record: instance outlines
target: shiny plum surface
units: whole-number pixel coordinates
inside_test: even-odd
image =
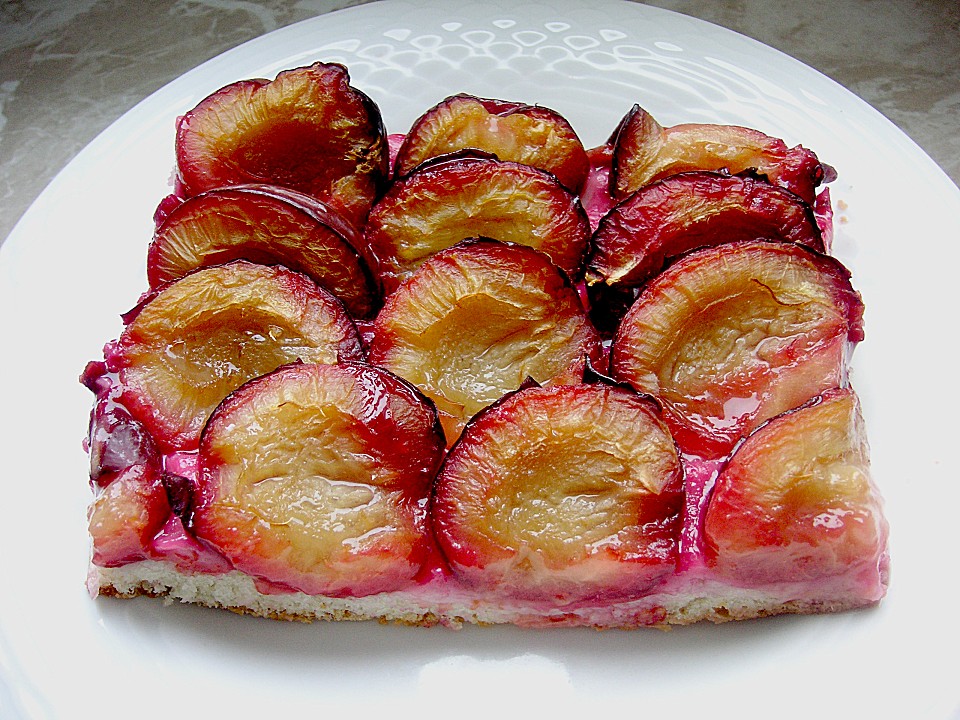
[[[658,179],[681,172],[700,170],[724,170],[733,174],[750,171],[766,176],[770,181],[789,189],[808,203],[814,203],[817,187],[826,176],[826,171],[814,153],[802,146],[788,147],[784,141],[751,128],[731,125],[707,124],[682,124],[669,127],[662,127],[651,114],[639,106],[634,106],[624,117],[611,139],[613,146],[611,192],[618,200]]]
[[[846,382],[847,352],[863,338],[861,297],[850,285],[849,273],[837,261],[792,243],[749,241],[704,248],[684,256],[647,284],[624,318],[612,343],[611,370],[614,377],[662,400],[674,436],[685,451],[705,458],[725,455],[741,437],[767,419],[801,404],[823,391]]]
[[[273,80],[259,79],[243,80],[225,87],[208,96],[179,120],[176,137],[176,155],[180,180],[188,196],[220,187],[248,183],[267,183],[288,187],[314,196],[331,205],[356,224],[362,224],[390,171],[386,134],[378,106],[363,93],[352,87],[346,67],[330,63],[319,63],[282,72]]]
[[[196,501],[191,530],[225,554],[237,568],[281,587],[334,596],[363,595],[393,590],[412,583],[430,546],[425,502],[445,446],[434,408],[418,391],[383,369],[361,364],[327,365],[304,363],[287,366],[243,385],[219,407],[204,430],[199,452]]]
[[[423,114],[412,125],[399,148],[394,168],[397,176],[405,176],[425,160],[467,149],[475,149],[491,153],[499,159],[524,163],[552,173],[564,185],[576,193],[582,189],[588,173],[589,163],[583,144],[568,121],[555,111],[545,107],[459,94],[447,98]]]
[[[358,331],[339,301],[304,276],[281,267],[269,267],[240,260],[220,266],[201,269],[161,289],[141,306],[120,337],[110,368],[118,372],[123,388],[121,399],[132,414],[150,430],[160,447],[166,450],[195,448],[206,418],[224,397],[247,380],[296,360],[331,363],[363,356]]]
[[[699,247],[746,240],[766,240],[796,242],[823,253],[825,247],[812,210],[799,196],[761,179],[749,176],[732,176],[724,173],[699,171],[677,174],[643,187],[623,201],[602,218],[594,235],[588,273],[590,281],[637,288],[661,270],[667,260]]]
[[[260,184],[214,189],[187,199],[168,212],[156,231],[147,252],[148,281],[153,288],[178,279],[196,269],[242,259],[269,265],[281,265],[305,274],[338,297],[356,318],[368,318],[379,305],[379,292],[371,272],[356,249],[363,242],[360,233],[337,213],[315,198],[284,188]]]
[[[464,242],[431,256],[387,301],[371,327],[369,361],[387,368],[415,384],[437,404],[451,443],[466,421],[478,411],[519,386],[529,377],[539,382],[577,382],[582,375],[585,357],[599,361],[602,356],[599,337],[588,320],[575,289],[544,255],[528,247],[487,240]]]
[[[166,522],[170,514],[168,496],[158,470],[150,465],[138,464],[125,469],[97,494],[89,510],[88,527],[92,542],[92,561],[104,567],[118,566],[150,557],[150,547],[152,540]]]
[[[718,476],[706,514],[704,534],[709,560],[723,576],[748,585],[809,580],[847,573],[858,567],[865,577],[875,576],[885,550],[887,529],[879,497],[870,477],[868,444],[858,400],[851,390],[833,389],[806,406],[773,419],[744,441]]]
[[[624,599],[641,595],[673,571],[682,502],[682,474],[678,452],[653,403],[631,391],[599,383],[524,389],[510,394],[474,418],[450,452],[436,482],[432,510],[439,544],[455,573],[468,585],[497,593],[561,604],[597,597]]]
[[[548,173],[523,164],[486,158],[457,157],[426,164],[410,175],[395,182],[372,211],[365,232],[366,246],[386,292],[390,293],[430,255],[468,238],[483,237],[535,247],[573,278],[579,278],[582,272],[590,235],[589,223],[579,199]]]

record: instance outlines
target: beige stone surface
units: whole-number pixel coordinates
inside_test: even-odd
[[[93,138],[138,101],[197,64],[251,38],[314,15],[363,3],[349,0],[270,0],[258,3],[223,0],[71,0],[4,0],[0,5],[0,241],[4,240],[30,204],[62,167]],[[960,4],[955,0],[918,0],[890,2],[871,0],[815,0],[805,3],[782,0],[653,0],[649,4],[695,16],[757,39],[820,70],[877,108],[915,140],[956,182],[960,182]]]

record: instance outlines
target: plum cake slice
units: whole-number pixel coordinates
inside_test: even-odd
[[[689,124],[663,127],[638,105],[628,111],[605,145],[587,150],[560,111],[457,93],[424,111],[405,132],[387,136],[379,109],[336,64],[318,63],[264,80],[240,80],[208,96],[177,123],[177,186],[159,203],[147,252],[147,287],[100,360],[89,363],[80,379],[95,395],[88,431],[91,554],[87,587],[93,596],[156,596],[275,619],[367,620],[460,627],[463,623],[632,628],[853,610],[880,603],[888,585],[887,521],[871,472],[865,424],[851,377],[850,355],[864,336],[864,305],[847,268],[832,254],[831,170],[810,150],[740,126]]]

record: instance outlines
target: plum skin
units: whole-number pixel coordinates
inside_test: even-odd
[[[611,195],[619,199],[662,177],[691,170],[725,170],[735,174],[751,169],[794,192],[811,205],[814,201],[817,187],[827,174],[814,152],[800,146],[789,148],[782,140],[767,135],[755,129],[732,125],[710,124],[683,124],[664,128],[646,110],[635,104],[621,121],[609,141],[613,148],[610,187]]]
[[[648,185],[623,200],[601,219],[593,238],[587,280],[638,287],[661,270],[667,260],[702,246],[744,240],[768,239],[802,243],[819,252],[826,250],[811,207],[788,190],[750,176],[737,176],[716,172],[697,171],[677,174]]]
[[[307,275],[341,299],[355,318],[369,318],[379,306],[379,290],[371,271],[357,249],[362,246],[362,235],[334,210],[315,198],[287,188],[261,184],[244,184],[212,189],[186,199],[168,210],[155,232],[147,253],[147,270],[150,287],[156,289],[197,269],[241,259],[268,265],[278,264]]]
[[[105,487],[120,473],[133,465],[148,465],[155,469],[161,467],[161,458],[152,437],[141,423],[134,419],[124,407],[108,396],[99,397],[91,414],[88,435],[88,448],[90,463],[90,479],[96,486]]]
[[[150,542],[171,515],[168,494],[158,470],[150,465],[137,464],[129,467],[115,476],[107,486],[100,491],[88,511],[89,531],[92,541],[92,562],[102,567],[114,567],[150,558]]]
[[[458,156],[424,164],[409,175],[396,181],[373,208],[364,231],[365,257],[377,273],[385,294],[391,294],[430,255],[468,238],[481,237],[533,247],[545,254],[573,280],[581,278],[589,243],[590,231],[589,220],[578,198],[548,173],[524,164],[487,157]]]
[[[651,183],[629,195],[601,217],[591,239],[591,249],[587,264],[586,279],[592,319],[602,333],[612,335],[641,288],[675,258],[700,247],[756,239],[800,243],[822,253],[826,247],[812,209],[798,196],[786,189],[749,174],[739,175],[710,171],[691,171],[676,174]]]

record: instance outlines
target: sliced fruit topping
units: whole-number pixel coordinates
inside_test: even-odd
[[[164,451],[195,448],[203,423],[221,400],[243,382],[294,361],[331,363],[362,358],[359,333],[340,301],[306,277],[282,267],[269,267],[240,260],[220,266],[201,269],[167,286],[142,305],[122,333],[113,360],[124,388],[121,401],[148,429]]]
[[[279,264],[305,274],[340,298],[354,317],[365,318],[373,314],[378,304],[378,291],[371,272],[356,250],[362,243],[362,235],[334,211],[313,197],[289,189],[265,185],[245,185],[212,190],[188,199],[170,212],[155,233],[147,254],[147,275],[152,288],[183,277],[192,270],[240,259],[271,265]]]
[[[374,208],[365,231],[365,241],[386,292],[391,292],[430,255],[467,238],[484,237],[531,246],[540,250],[575,280],[581,275],[590,233],[587,217],[576,196],[564,187],[550,174],[527,165],[488,158],[458,157],[424,165],[407,177],[396,182]]]
[[[772,419],[744,441],[718,476],[706,513],[704,531],[706,556],[721,574],[746,585],[809,580],[851,573],[876,578],[887,535],[880,499],[870,479],[867,441],[857,398],[851,389],[834,389],[800,409]]]
[[[593,598],[618,599],[641,595],[674,569],[683,495],[681,466],[676,447],[653,402],[631,391],[601,383],[524,389],[510,394],[475,417],[450,452],[436,480],[431,510],[438,543],[455,574],[469,586],[521,598],[560,604]]]
[[[445,446],[434,408],[421,394],[405,382],[382,369],[360,364],[292,364],[248,383],[229,396],[212,415],[201,440],[192,528],[198,537],[215,546],[241,570],[273,584],[309,593],[336,596],[360,596],[399,589],[411,582],[428,552],[427,498]]]
[[[690,172],[672,176],[646,186],[631,195],[603,217],[593,237],[593,246],[587,269],[588,282],[637,288],[662,269],[666,260],[699,247],[735,241],[760,239],[797,242],[823,253],[824,247],[819,228],[810,206],[790,191],[754,177],[729,175],[717,172]]]
[[[289,187],[321,199],[355,223],[361,224],[390,172],[385,130],[379,109],[369,97],[349,85],[348,71],[341,65],[318,63],[280,73],[274,80],[252,79],[231,84],[210,95],[182,117],[177,126],[176,153],[179,176],[187,194],[193,195],[220,187],[249,183],[266,183]]]
[[[98,494],[89,511],[89,530],[93,544],[92,561],[100,567],[113,567],[149,557],[149,549],[152,538],[162,529],[170,514],[170,509],[167,492],[157,469],[151,465],[140,464],[131,466],[119,474]]]
[[[544,107],[459,94],[447,98],[426,112],[414,122],[399,149],[394,167],[397,176],[405,176],[425,160],[466,149],[475,149],[491,153],[499,159],[520,162],[551,172],[563,185],[577,193],[582,189],[589,167],[585,148],[569,122],[554,110]]]
[[[727,170],[731,175],[750,170],[766,176],[770,181],[791,190],[809,204],[814,202],[817,186],[823,181],[826,172],[815,154],[802,146],[790,148],[781,140],[753,129],[731,125],[707,124],[682,124],[664,128],[644,109],[635,105],[624,117],[610,140],[614,148],[611,175],[611,193],[619,200],[651,182],[669,175],[694,170]]]
[[[387,301],[372,325],[369,358],[413,383],[436,403],[451,443],[468,418],[506,393],[518,388],[529,376],[538,382],[576,382],[582,375],[585,357],[599,363],[603,355],[599,337],[589,322],[576,291],[562,274],[544,255],[528,247],[485,239],[464,242],[430,257]]]
[[[683,451],[703,457],[725,456],[736,441],[765,420],[800,405],[822,391],[846,382],[846,357],[851,345],[862,339],[862,300],[850,284],[848,271],[835,260],[793,243],[747,241],[700,249],[682,257],[647,284],[623,320],[614,339],[611,354],[612,376],[660,399],[669,425]]]

